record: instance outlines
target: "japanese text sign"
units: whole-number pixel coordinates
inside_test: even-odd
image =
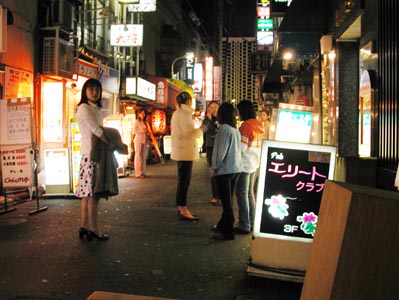
[[[23,148],[17,148],[14,146],[5,146],[1,148],[1,163],[2,179],[3,187],[28,187],[32,185],[32,178],[33,170],[32,166],[33,162],[33,149],[29,147]]]
[[[333,179],[335,158],[335,147],[305,144],[270,141],[265,140],[263,143],[260,175],[258,187],[254,234],[284,239],[305,240],[312,240],[316,229],[319,209],[325,182],[326,179]]]

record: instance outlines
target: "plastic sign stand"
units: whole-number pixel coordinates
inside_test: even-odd
[[[263,140],[261,162],[258,183],[255,217],[251,250],[251,263],[248,272],[252,275],[257,275],[294,281],[303,281],[304,275],[309,259],[311,246],[316,229],[319,209],[326,179],[333,179],[335,161],[336,147],[327,146]]]

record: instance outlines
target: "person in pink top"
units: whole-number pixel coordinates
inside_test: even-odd
[[[146,121],[147,113],[145,109],[140,109],[138,113],[138,117],[135,122],[134,129],[135,138],[134,136],[134,148],[135,152],[134,161],[134,169],[136,178],[144,178],[147,176],[146,173],[147,146],[147,125]]]

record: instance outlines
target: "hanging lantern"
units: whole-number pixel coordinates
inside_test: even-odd
[[[162,110],[157,109],[156,111],[155,109],[151,115],[151,126],[154,134],[165,134],[166,132],[166,113]]]

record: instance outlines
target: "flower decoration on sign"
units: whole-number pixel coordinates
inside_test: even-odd
[[[297,219],[297,221],[302,223],[300,226],[301,230],[306,234],[314,236],[316,229],[317,224],[318,216],[312,212],[308,213],[303,213],[302,216],[298,216]]]
[[[282,220],[287,216],[289,215],[288,210],[289,206],[286,202],[287,199],[281,195],[274,195],[269,198],[270,199],[265,199],[265,205],[269,205],[268,211],[274,218],[278,218]]]

